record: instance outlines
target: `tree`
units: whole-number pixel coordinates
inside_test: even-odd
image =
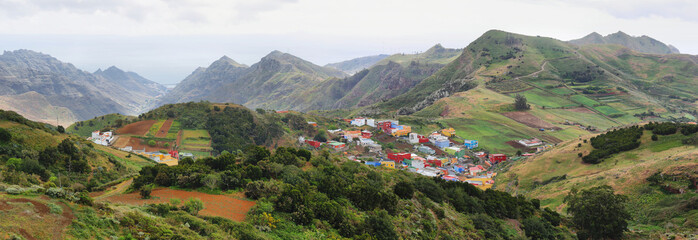
[[[653,141],[657,141],[658,140],[658,136],[655,134],[654,133],[651,137],[652,142]]]
[[[154,147],[156,145],[156,141],[154,140],[149,140],[147,144],[152,147]]]
[[[414,186],[410,183],[405,181],[401,181],[396,184],[393,189],[395,194],[401,198],[404,199],[411,199],[414,193]]]
[[[515,97],[515,101],[514,106],[516,110],[528,110],[530,109],[530,105],[527,102],[527,100],[525,96],[518,94]]]
[[[585,190],[579,191],[573,188],[564,200],[569,206],[567,212],[572,215],[572,221],[579,230],[578,235],[579,239],[609,239],[607,238],[617,239],[621,238],[628,225],[627,220],[630,220],[630,215],[625,207],[625,203],[629,200],[626,196],[614,193],[613,189],[610,186],[604,185]]]
[[[7,160],[6,165],[10,170],[20,170],[22,166],[22,159],[18,158],[11,158]]]
[[[148,185],[141,187],[140,192],[141,198],[144,199],[149,199],[151,196],[152,191],[152,187],[151,185]]]
[[[58,125],[56,129],[59,133],[65,133],[65,128],[63,127],[64,126]]]
[[[193,215],[197,215],[200,210],[204,209],[204,205],[202,201],[199,199],[195,198],[191,198],[186,202],[184,203],[184,207],[186,210],[188,212]]]
[[[322,142],[326,142],[327,140],[327,136],[326,132],[321,130],[315,135],[313,139],[316,141]]]
[[[11,136],[10,132],[3,128],[0,128],[0,143],[2,143],[9,142],[12,138],[12,134]]]

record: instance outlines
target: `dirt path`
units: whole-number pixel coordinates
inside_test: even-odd
[[[92,196],[95,200],[99,200],[112,196],[124,193],[131,185],[133,181],[133,177],[129,179],[124,181],[114,186],[110,187],[110,189],[97,194],[96,196]]]
[[[169,130],[172,125],[173,121],[172,119],[169,119],[165,121],[155,136],[155,137],[160,138],[166,138]]]

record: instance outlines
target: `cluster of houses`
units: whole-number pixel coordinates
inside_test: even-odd
[[[479,147],[478,140],[465,139],[462,145],[450,139],[456,137],[456,131],[452,128],[443,129],[426,136],[413,132],[410,125],[401,125],[398,120],[386,120],[378,121],[367,118],[344,119],[344,120],[351,125],[365,130],[329,130],[330,133],[339,135],[343,138],[342,142],[330,141],[325,143],[300,137],[299,142],[304,143],[316,148],[326,145],[333,149],[343,149],[353,142],[360,146],[369,147],[369,152],[378,154],[377,161],[362,161],[366,164],[372,166],[406,170],[430,177],[440,177],[447,180],[467,182],[483,189],[491,188],[494,182],[492,178],[497,174],[486,170],[493,165],[506,160],[506,154],[484,154],[477,156],[481,164],[474,164],[474,160],[467,154],[472,150]],[[374,132],[379,131],[405,141],[413,145],[414,153],[405,152],[384,154],[380,144],[371,139],[373,134],[365,126],[373,127]],[[350,156],[350,158],[359,161],[356,157]]]
[[[188,157],[193,157],[193,154],[189,153],[179,153],[178,151],[174,150],[164,153],[159,151],[153,152],[146,152],[145,148],[143,149],[133,149],[132,146],[127,146],[123,148],[119,148],[119,150],[136,154],[143,156],[152,160],[158,163],[162,163],[171,166],[178,165],[179,158]]]

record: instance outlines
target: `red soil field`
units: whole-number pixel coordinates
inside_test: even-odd
[[[163,138],[167,137],[168,132],[171,127],[173,120],[171,119],[169,119],[165,121],[155,136],[155,137],[159,138]]]
[[[140,136],[145,136],[145,135],[149,130],[152,125],[158,121],[154,120],[143,120],[145,121],[141,121],[129,124],[115,131],[116,134],[130,134]]]
[[[222,217],[236,221],[243,222],[247,213],[256,203],[253,201],[241,200],[229,195],[217,195],[164,188],[160,188],[152,191],[151,195],[152,199],[141,199],[139,192],[135,192],[128,194],[119,195],[107,197],[104,201],[115,203],[120,203],[132,205],[140,205],[158,203],[169,203],[170,199],[176,198],[184,202],[190,198],[197,198],[204,202],[204,209],[198,213],[205,216],[217,216]]]
[[[7,203],[31,203],[34,207],[38,215],[42,218],[48,215],[52,215],[48,206],[41,202],[34,200],[23,198],[18,198],[16,199],[6,199],[0,200],[0,210],[8,210],[13,207]],[[71,209],[63,203],[59,203],[63,210],[62,215],[61,213],[62,218],[52,228],[52,239],[62,239],[63,230],[72,223],[74,216]],[[20,234],[27,239],[37,239],[25,229],[19,229]]]

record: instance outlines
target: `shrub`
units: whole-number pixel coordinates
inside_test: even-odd
[[[2,143],[9,142],[12,138],[12,136],[10,132],[3,128],[0,128],[0,143]]]
[[[154,147],[156,145],[156,141],[154,140],[149,140],[147,144],[152,147]]]
[[[49,208],[51,213],[56,214],[61,214],[63,213],[63,209],[60,206],[53,203],[48,203],[47,205]]]
[[[651,137],[652,142],[653,141],[657,141],[658,140],[658,136],[655,134],[654,133]]]
[[[22,194],[24,189],[18,186],[12,186],[5,189],[5,191],[9,194],[15,195]]]
[[[194,198],[190,198],[187,202],[184,203],[184,207],[186,211],[193,215],[197,215],[200,210],[204,209],[204,205],[202,201],[199,199]]]
[[[410,182],[402,181],[396,184],[393,188],[394,193],[399,197],[403,199],[411,199],[414,193],[414,186]]]
[[[142,187],[141,186],[140,193],[142,199],[149,199],[151,197],[152,189],[152,185],[146,185]]]

